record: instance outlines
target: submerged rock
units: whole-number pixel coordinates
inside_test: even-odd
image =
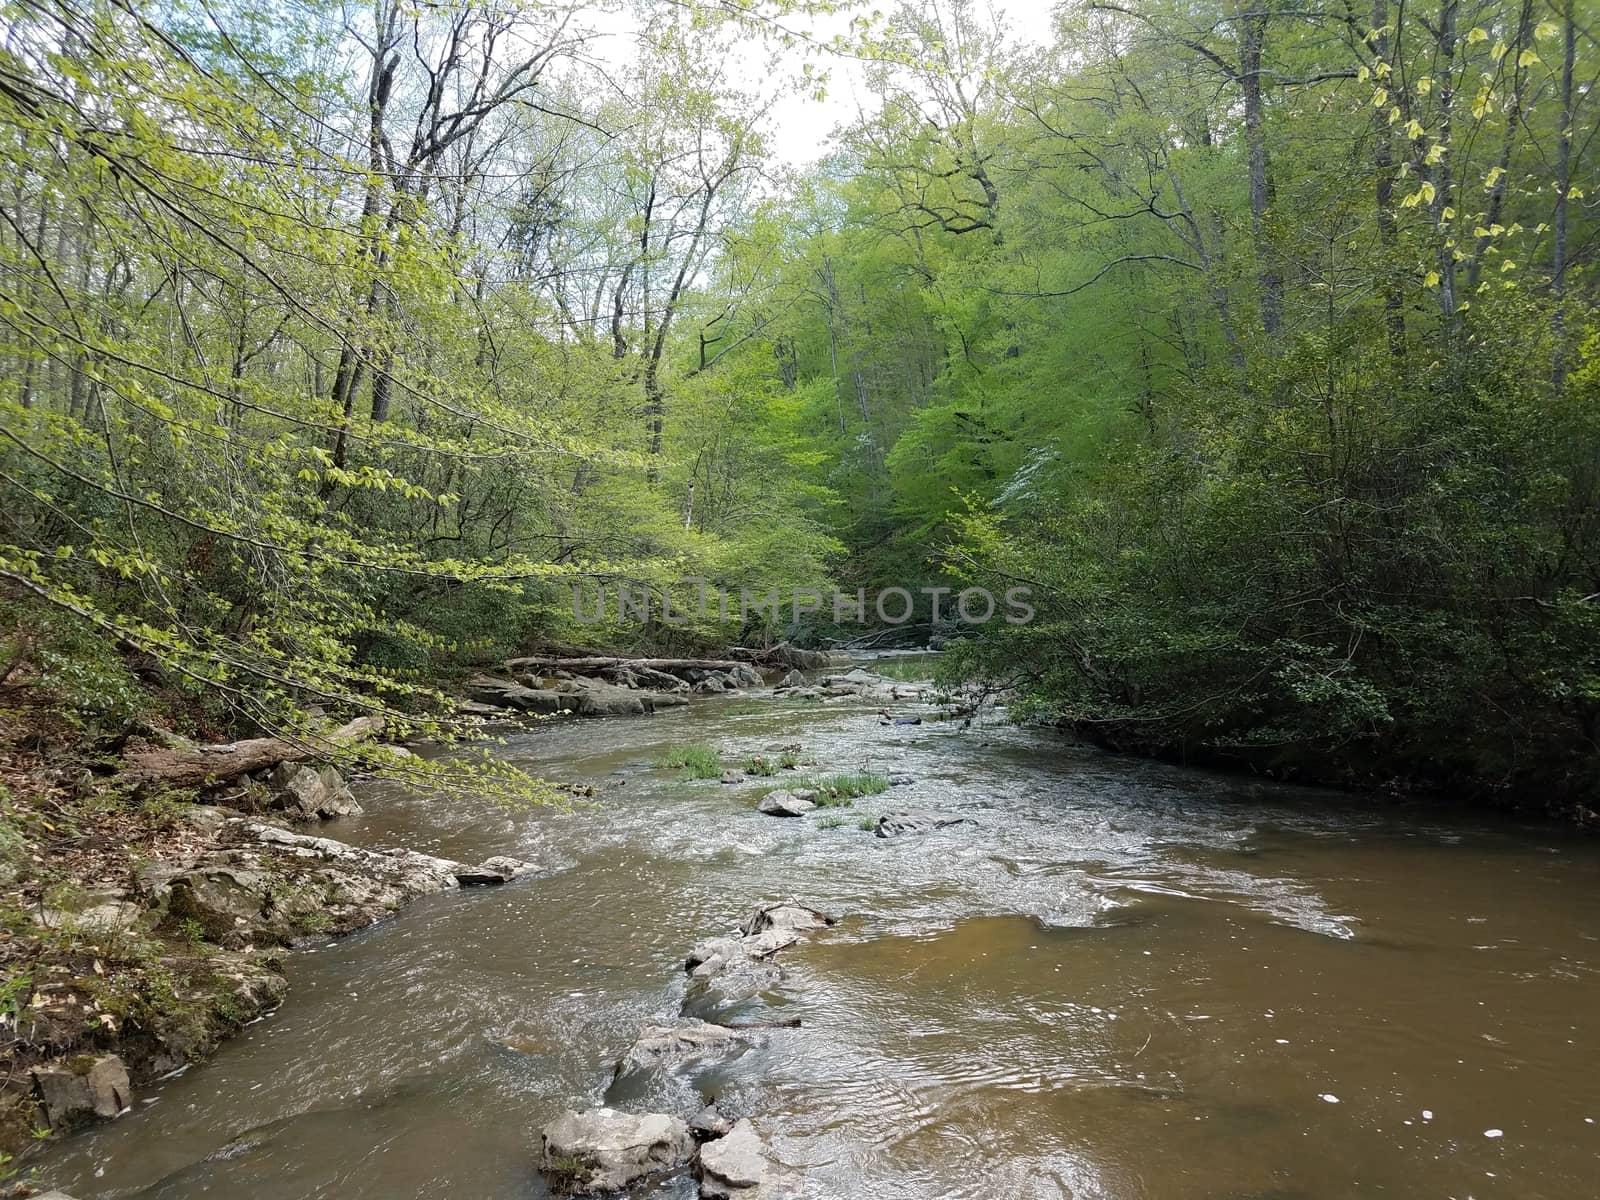
[[[910,834],[922,834],[957,825],[973,823],[968,818],[925,812],[894,812],[881,817],[875,831],[877,837],[888,838]]]
[[[785,978],[782,968],[768,959],[749,958],[741,954],[731,958],[713,958],[699,964],[690,973],[690,981],[681,1008],[683,1016],[712,1020],[723,1019],[733,1010],[777,988]]]
[[[34,1068],[32,1077],[39,1104],[51,1130],[58,1131],[116,1117],[131,1105],[133,1096],[128,1073],[121,1059],[114,1055],[82,1056]]]
[[[643,1028],[633,1044],[614,1069],[614,1080],[634,1071],[646,1070],[668,1061],[700,1058],[712,1055],[734,1055],[742,1052],[759,1039],[759,1035],[700,1020],[693,1019],[671,1025],[650,1025]]]
[[[693,1158],[696,1146],[685,1121],[666,1114],[631,1114],[608,1108],[600,1108],[584,1112],[566,1111],[545,1127],[541,1136],[541,1167],[555,1192],[583,1195],[620,1191],[642,1178],[681,1167]]]
[[[815,798],[805,798],[793,791],[780,789],[768,793],[758,802],[757,809],[763,814],[781,817],[799,817],[816,808]]]
[[[772,1173],[765,1142],[746,1117],[736,1122],[725,1136],[706,1143],[701,1147],[698,1171],[701,1183],[700,1194],[706,1200],[730,1200],[734,1197],[753,1198],[764,1195]]]

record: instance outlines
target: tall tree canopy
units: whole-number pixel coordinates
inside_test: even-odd
[[[1068,0],[1023,30],[972,0],[915,0],[883,14],[830,5],[647,4],[634,11],[522,0],[444,6],[299,4],[267,14],[206,1],[9,0],[0,63],[0,573],[14,642],[79,646],[50,669],[106,699],[128,663],[266,728],[300,727],[314,704],[424,712],[442,671],[534,637],[570,637],[569,583],[750,586],[1023,584],[1034,587],[1039,619],[963,642],[952,669],[1017,688],[1029,710],[1141,750],[1220,756],[1327,778],[1432,780],[1560,804],[1600,804],[1593,770],[1600,719],[1600,401],[1591,266],[1596,13],[1586,0],[1444,0],[1307,5]],[[822,68],[850,73],[866,102],[818,164],[784,166],[774,107]],[[726,641],[752,632],[712,618],[643,636]]]

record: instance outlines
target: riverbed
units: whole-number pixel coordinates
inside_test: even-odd
[[[554,722],[509,734],[496,751],[554,780],[595,783],[599,799],[570,811],[505,812],[491,797],[448,805],[372,782],[357,791],[366,812],[321,831],[364,846],[404,845],[470,862],[505,853],[540,863],[535,879],[427,898],[374,929],[288,959],[289,1001],[201,1065],[143,1095],[127,1117],[49,1148],[34,1164],[79,1200],[539,1198],[538,1129],[562,1109],[601,1102],[688,1113],[707,1092],[758,1118],[778,1159],[797,1170],[804,1197],[874,1200],[1437,1197],[1565,1199],[1600,1194],[1600,846],[1563,832],[1118,758],[995,718],[884,728],[872,703],[812,703],[735,694],[649,717]],[[736,924],[758,900],[792,897],[841,917],[838,926],[781,955],[788,977],[771,1014],[802,1020],[715,1073],[660,1073],[635,1090],[607,1095],[614,1065],[643,1023],[678,1014],[687,948]],[[670,745],[709,741],[731,759],[797,745],[816,773],[861,769],[910,774],[913,784],[793,820],[757,814],[755,800],[779,780],[689,781],[653,765]],[[860,825],[897,808],[938,810],[970,821],[924,836],[879,839]],[[683,1177],[638,1194],[686,1200],[696,1189]]]

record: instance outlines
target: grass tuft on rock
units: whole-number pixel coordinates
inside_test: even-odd
[[[885,792],[890,786],[887,778],[872,772],[853,772],[820,777],[794,784],[794,788],[809,788],[817,792],[819,806],[824,807],[848,801],[857,797],[875,795]]]
[[[710,779],[720,777],[722,770],[720,755],[716,749],[704,743],[691,743],[670,748],[657,762],[658,767],[670,769],[682,769],[689,779]]]

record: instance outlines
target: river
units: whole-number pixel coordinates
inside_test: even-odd
[[[996,720],[882,728],[869,706],[724,696],[647,718],[565,722],[511,735],[500,752],[552,779],[596,782],[604,791],[592,808],[506,813],[491,799],[445,806],[374,782],[357,793],[368,811],[325,832],[367,846],[403,844],[472,862],[499,852],[538,860],[535,879],[427,898],[379,927],[288,960],[289,1001],[201,1065],[147,1093],[124,1119],[53,1146],[37,1162],[45,1178],[83,1200],[537,1198],[546,1194],[535,1168],[539,1127],[562,1109],[599,1103],[639,1025],[678,1013],[684,952],[701,937],[729,930],[759,899],[791,896],[842,917],[839,926],[787,952],[782,1014],[803,1020],[712,1075],[662,1074],[618,1103],[689,1111],[698,1086],[758,1115],[777,1158],[801,1171],[804,1196],[869,1200],[1422,1197],[1535,1200],[1600,1194],[1600,846],[1553,831],[1118,758]],[[731,758],[797,743],[820,770],[906,771],[916,783],[793,821],[756,814],[753,801],[774,781],[690,782],[652,765],[671,744],[713,742]],[[973,821],[932,834],[880,840],[857,821],[900,807],[945,810]],[[676,1200],[696,1194],[683,1177],[640,1194]]]

